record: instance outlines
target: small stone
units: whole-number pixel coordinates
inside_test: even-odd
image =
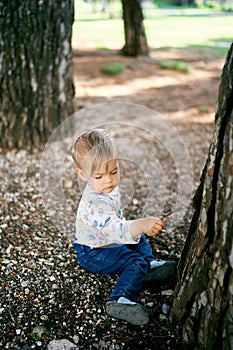
[[[28,230],[29,228],[29,226],[25,224],[22,225],[23,230]]]
[[[22,280],[21,285],[23,288],[27,287],[28,283],[27,281],[23,281]]]
[[[54,340],[49,342],[47,349],[50,350],[76,350],[78,349],[76,345],[70,342],[69,340],[65,339],[61,339],[59,340]]]
[[[18,160],[24,159],[26,157],[27,153],[27,151],[25,150],[21,150],[17,152],[16,157]]]
[[[175,293],[174,292],[173,290],[165,290],[161,292],[162,295],[167,296],[171,296]]]
[[[160,321],[163,321],[167,319],[165,315],[164,314],[160,314],[159,317]]]
[[[99,346],[103,348],[106,346],[106,342],[104,340],[100,340],[99,342]]]
[[[47,336],[48,332],[46,328],[42,326],[39,326],[35,327],[32,331],[31,335],[33,339],[38,339],[36,340],[42,339]]]
[[[6,254],[9,255],[10,254],[13,247],[13,246],[11,243],[6,250]]]
[[[169,252],[166,250],[161,250],[161,254],[167,256],[169,255]]]
[[[152,302],[148,302],[147,305],[149,307],[153,307],[154,303]]]
[[[166,315],[167,315],[170,309],[170,306],[168,304],[164,303],[162,306],[162,312]]]
[[[79,340],[80,339],[78,335],[74,335],[73,338],[74,343],[77,344],[78,344]]]
[[[39,318],[44,321],[48,320],[48,316],[47,315],[43,315]]]
[[[74,183],[70,180],[64,180],[63,183],[64,188],[68,189],[72,188],[73,184]]]

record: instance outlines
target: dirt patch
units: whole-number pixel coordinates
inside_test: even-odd
[[[117,51],[105,50],[88,50],[74,50],[74,80],[77,100],[76,105],[77,110],[105,102],[125,102],[137,104],[147,107],[163,114],[177,129],[183,138],[191,154],[195,171],[195,178],[198,182],[201,169],[206,158],[209,144],[212,136],[215,111],[222,68],[224,63],[224,59],[218,59],[209,52],[204,54],[200,51],[171,49],[162,51],[158,50],[150,52],[150,57],[143,57],[133,58],[120,56]],[[189,73],[185,73],[172,70],[164,70],[159,67],[159,60],[176,59],[189,63],[191,69]],[[122,62],[127,69],[122,73],[115,76],[109,76],[101,73],[100,69],[102,65],[111,62]]]
[[[130,58],[121,56],[114,51],[107,51],[103,50],[95,51],[74,51],[74,79],[76,90],[76,96],[78,100],[78,106],[82,106],[86,107],[95,103],[103,102],[122,101],[140,104],[156,110],[167,115],[168,118],[180,119],[190,122],[210,122],[213,120],[220,76],[223,63],[223,59],[216,59],[209,54],[205,56],[198,52],[171,49],[166,51],[155,51],[151,53],[149,57]],[[167,59],[178,59],[188,63],[191,67],[190,73],[184,73],[172,70],[166,70],[160,69],[158,63]],[[99,72],[102,65],[110,62],[122,62],[126,67],[125,72],[115,76],[109,76]]]

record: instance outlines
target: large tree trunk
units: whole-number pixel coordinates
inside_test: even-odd
[[[73,112],[73,97],[74,91],[72,77],[72,56],[71,41],[73,17],[73,0],[29,0],[22,0],[18,1],[12,0],[0,0],[1,23],[0,28],[0,146],[6,148],[32,146],[46,141],[54,128],[60,124],[62,120]]]
[[[148,55],[149,52],[147,42],[143,21],[143,17],[141,5],[141,0],[122,0],[123,12],[124,27],[125,35],[125,45],[122,50],[125,55],[131,56],[144,55]]]
[[[218,109],[216,115],[216,126],[207,161],[201,179],[200,185],[194,198],[195,210],[186,242],[181,258],[178,271],[178,283],[170,318],[174,324],[179,324],[184,342],[192,349],[228,350],[233,349],[233,254],[233,46],[230,47],[223,71],[219,94]]]

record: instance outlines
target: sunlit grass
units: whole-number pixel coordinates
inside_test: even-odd
[[[214,47],[218,41],[222,41],[231,42],[233,38],[232,31],[232,24],[233,16],[224,16],[226,15],[218,16],[171,16],[163,15],[155,18],[145,20],[145,27],[148,40],[150,46],[156,48],[165,46],[182,48],[194,45],[200,45]]]
[[[218,56],[224,56],[228,49],[226,44],[233,41],[232,26],[233,15],[228,15],[225,13],[214,15],[212,11],[209,15],[201,10],[180,10],[172,15],[162,10],[156,10],[149,12],[144,21],[148,43],[150,48],[157,49],[165,47],[176,48],[191,48],[198,47],[203,50],[207,48],[215,50]],[[92,48],[103,47],[111,49],[121,49],[124,44],[124,27],[119,2],[113,1],[113,5],[118,7],[110,11],[114,18],[109,18],[109,12],[92,11],[88,8],[83,9],[82,7],[76,8],[75,21],[73,27],[73,47],[87,47]],[[218,43],[222,44],[222,48]]]
[[[124,42],[124,30],[123,21],[119,19],[107,19],[109,20],[87,21],[76,21],[73,25],[73,44],[75,47],[84,46],[82,45],[93,48],[100,47],[107,47],[110,49],[119,49],[123,46]]]

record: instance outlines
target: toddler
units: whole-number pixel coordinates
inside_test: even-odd
[[[85,133],[76,140],[72,149],[72,156],[76,164],[76,172],[87,184],[82,195],[77,212],[76,225],[76,235],[74,241],[74,247],[80,265],[86,270],[93,273],[106,274],[111,276],[118,275],[119,279],[106,304],[106,313],[113,317],[121,319],[136,325],[145,325],[149,320],[148,312],[143,306],[137,303],[137,298],[144,281],[159,280],[167,280],[175,275],[176,263],[171,261],[157,261],[153,255],[152,250],[145,236],[154,236],[162,230],[164,224],[160,219],[152,216],[135,220],[125,220],[121,208],[119,187],[120,177],[117,148],[110,136],[102,129],[96,129]]]

